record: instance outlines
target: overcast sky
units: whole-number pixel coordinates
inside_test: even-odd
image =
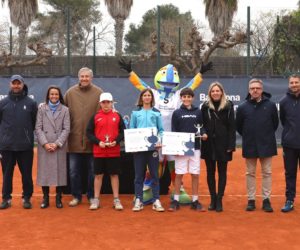
[[[191,11],[193,18],[197,21],[204,25],[208,26],[207,20],[205,18],[205,9],[203,4],[203,0],[133,0],[133,4],[130,15],[125,24],[126,25],[125,32],[128,32],[129,23],[140,24],[142,20],[142,16],[149,10],[163,4],[173,4],[179,8],[180,12],[184,12]],[[251,10],[251,18],[254,19],[257,13],[270,11],[275,12],[279,12],[282,10],[290,10],[297,9],[298,5],[297,6],[298,0],[288,0],[284,1],[270,0],[238,0],[238,10],[234,18],[235,22],[236,20],[246,23],[247,17],[247,6],[250,6]],[[100,5],[101,11],[104,16],[104,21],[113,23],[113,21],[110,17],[108,13],[105,5],[104,0],[100,0]],[[0,22],[9,21],[9,13],[7,8],[0,6]],[[40,11],[47,11],[41,0],[39,1]]]
[[[202,0],[133,0],[133,4],[129,18],[126,20],[127,26],[130,23],[140,23],[144,14],[149,10],[163,4],[173,4],[179,8],[180,12],[184,12],[191,11],[193,18],[202,22],[206,22],[205,15],[205,11],[204,6]],[[238,0],[238,10],[235,16],[235,19],[246,21],[247,6],[251,6],[251,16],[254,17],[258,12],[279,11],[284,9],[289,10],[296,9],[297,7],[298,0],[288,0],[284,1],[272,0]],[[0,11],[0,21],[8,20],[9,14],[5,4],[3,8],[1,4]],[[108,14],[103,0],[99,0],[102,13],[103,13],[105,18],[110,19]],[[39,1],[40,11],[45,11],[45,6],[41,0]]]
[[[133,4],[129,18],[126,21],[126,23],[135,23],[137,24],[141,22],[143,14],[150,9],[154,8],[158,5],[167,4],[173,4],[179,8],[180,12],[184,12],[191,11],[193,18],[202,22],[206,22],[205,15],[205,9],[202,0],[133,0]],[[236,14],[235,19],[241,20],[246,22],[247,18],[247,6],[250,6],[251,10],[251,16],[254,17],[258,12],[279,11],[283,9],[291,10],[297,8],[298,0],[288,0],[284,1],[272,0],[238,0],[238,10]],[[106,7],[103,0],[101,2],[101,8],[106,15],[107,15]]]

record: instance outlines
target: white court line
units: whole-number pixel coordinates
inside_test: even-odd
[[[223,196],[227,197],[246,197],[249,195],[245,194],[230,194],[226,195]],[[32,197],[41,197],[43,196],[42,192],[41,194],[33,194]],[[273,197],[285,197],[285,195],[280,195],[274,194],[270,196]],[[22,194],[12,194],[13,197],[22,197]],[[210,197],[210,195],[208,194],[206,195],[198,195],[201,197]],[[125,196],[135,195],[133,194],[120,194],[120,196],[124,195]],[[70,194],[61,194],[64,196],[73,196]],[[54,193],[49,195],[49,196],[53,196],[53,198],[56,194]],[[256,197],[262,197],[262,195],[256,195]],[[100,194],[103,195],[113,195],[111,194]],[[167,196],[172,194],[168,194],[166,195],[160,195],[163,196]],[[0,195],[1,198],[3,196],[1,195]],[[85,196],[85,194],[82,195]]]

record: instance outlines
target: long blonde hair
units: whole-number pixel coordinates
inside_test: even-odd
[[[215,110],[215,108],[213,104],[213,101],[211,97],[211,92],[213,87],[217,86],[221,90],[222,94],[219,107],[218,106],[218,110],[224,109],[227,103],[227,97],[223,87],[222,84],[216,81],[211,83],[208,89],[208,95],[207,102],[210,109]]]

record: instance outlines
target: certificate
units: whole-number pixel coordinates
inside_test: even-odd
[[[172,132],[171,132],[163,132],[162,145],[162,154],[167,155],[178,155],[193,156],[194,154],[195,138],[195,134],[193,133]]]
[[[153,127],[149,128],[145,128],[129,129],[125,129],[124,131],[125,143],[125,152],[135,152],[146,151],[150,151],[155,149],[155,145],[159,142],[159,138],[157,136],[157,128]]]

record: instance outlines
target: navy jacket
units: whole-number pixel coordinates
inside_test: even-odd
[[[201,114],[201,110],[193,105],[191,109],[187,109],[184,105],[181,105],[181,107],[173,112],[172,117],[172,132],[177,132],[196,133],[197,131],[197,127],[196,129],[197,124],[203,126],[202,116]],[[199,138],[195,138],[195,149],[200,149],[200,142]],[[205,133],[205,129],[202,127],[201,131],[201,135]]]
[[[236,137],[235,122],[233,105],[231,101],[227,101],[226,105],[223,109],[219,110],[214,110],[209,107],[207,102],[204,102],[201,108],[203,119],[204,127],[206,130],[208,136],[207,140],[202,142],[201,149],[201,158],[205,159],[221,161],[224,162],[232,160],[232,153],[235,149],[236,141]],[[226,151],[230,150],[230,152]]]
[[[0,150],[17,151],[21,151],[32,150],[34,145],[34,136],[33,134],[35,126],[37,111],[37,103],[27,96],[27,86],[25,86],[21,94],[15,95],[10,92],[8,96],[0,101]]]
[[[251,100],[250,95],[247,96],[246,101],[239,105],[236,115],[236,128],[238,132],[242,137],[242,154],[244,158],[259,158],[270,157],[277,154],[277,147],[275,135],[275,132],[278,126],[279,122],[278,114],[276,106],[270,99],[271,95],[267,93],[263,92],[262,100],[258,102]]]
[[[297,149],[300,149],[300,96],[297,97],[289,91],[288,91],[286,95],[281,99],[280,104],[280,119],[283,127],[282,138],[282,146],[285,147]]]

